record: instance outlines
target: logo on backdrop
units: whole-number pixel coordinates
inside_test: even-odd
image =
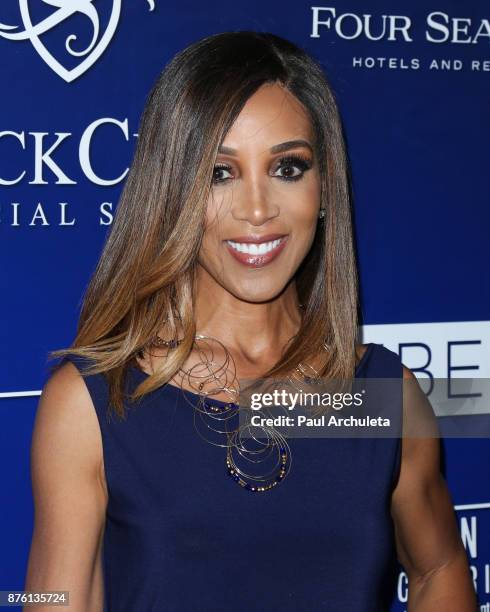
[[[423,69],[443,71],[467,71],[485,73],[490,72],[490,61],[486,52],[481,52],[478,46],[488,45],[490,41],[490,19],[484,18],[455,16],[439,11],[434,11],[427,14],[423,22],[418,14],[415,21],[409,15],[342,12],[334,6],[311,6],[311,25],[310,38],[318,39],[325,37],[331,43],[337,40],[342,43],[352,44],[357,53],[352,58],[352,68],[360,69],[416,70]],[[399,49],[414,42],[419,56],[400,57]],[[426,57],[438,46],[445,49],[442,56],[436,52],[435,57]],[[397,47],[397,52],[390,57],[388,50],[392,46]],[[363,49],[374,49],[372,54],[364,55]]]
[[[21,41],[30,40],[33,46],[40,56],[52,70],[67,82],[71,82],[87,71],[101,56],[111,41],[119,21],[121,10],[121,0],[112,0],[112,10],[105,31],[101,33],[98,10],[93,4],[93,0],[41,0],[44,4],[57,8],[49,16],[33,25],[29,9],[29,0],[19,0],[19,6],[24,30],[18,31],[21,26],[0,23],[0,37],[15,41]],[[45,46],[40,37],[75,14],[82,14],[90,20],[93,30],[92,39],[86,48],[76,51],[71,44],[78,39],[76,34],[70,34],[65,41],[65,48],[68,54],[74,57],[83,58],[78,65],[71,69],[67,69]],[[148,0],[150,12],[154,10],[154,0]]]

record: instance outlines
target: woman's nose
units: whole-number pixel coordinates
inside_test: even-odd
[[[274,197],[273,191],[266,181],[259,179],[250,179],[248,180],[243,180],[239,189],[235,188],[231,210],[233,217],[237,220],[246,221],[255,226],[261,225],[278,216],[280,211],[280,207]]]

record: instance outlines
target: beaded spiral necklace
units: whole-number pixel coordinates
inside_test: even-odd
[[[230,424],[237,418],[240,410],[249,409],[233,401],[225,402],[209,398],[221,391],[237,395],[237,391],[226,385],[214,387],[209,392],[203,391],[210,378],[216,382],[216,371],[213,371],[205,382],[200,376],[194,375],[200,382],[197,386],[197,393],[192,394],[199,399],[190,402],[184,392],[184,398],[194,407],[194,426],[201,437],[212,444],[226,448],[226,470],[231,479],[243,488],[254,493],[269,491],[283,481],[290,471],[292,464],[291,450],[285,436],[272,427],[260,426],[261,432],[267,441],[262,443],[255,433],[247,437],[243,434],[248,430],[250,435],[250,425],[247,423],[230,428]],[[272,460],[273,466],[264,474],[257,474],[246,471],[237,464],[238,459],[250,464],[260,464]],[[199,334],[195,336],[195,341],[213,341],[219,344],[227,357],[226,363],[219,368],[219,373],[228,372],[227,365],[233,359],[224,345],[214,338]],[[165,340],[158,336],[151,341],[151,346],[172,349],[180,344],[182,340]],[[201,362],[197,365],[209,373],[215,364],[212,354],[210,359],[200,350]],[[202,426],[207,433],[211,432],[225,437],[225,444],[213,441],[201,433]],[[196,366],[187,371],[180,370],[183,378],[187,379],[194,388],[192,371]],[[306,377],[304,365],[300,364],[295,369],[295,373],[301,377]],[[185,391],[181,381],[181,390]]]

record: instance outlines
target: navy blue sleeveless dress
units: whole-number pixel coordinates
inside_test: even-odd
[[[193,426],[193,410],[178,388],[167,384],[144,397],[124,420],[107,418],[108,390],[105,376],[98,374],[84,377],[100,424],[109,496],[103,545],[103,561],[106,612],[229,612],[278,611],[380,612],[390,607],[397,570],[390,499],[400,468],[400,438],[316,438],[290,439],[293,465],[285,480],[268,492],[253,493],[236,484],[226,471],[225,450],[200,439]],[[357,367],[356,378],[402,378],[402,366],[398,356],[379,344],[370,343]],[[130,384],[137,385],[147,374],[135,366],[129,369]],[[69,357],[81,372],[84,366],[79,357]],[[401,414],[401,396],[390,409]],[[197,400],[195,394],[185,392],[188,399]]]

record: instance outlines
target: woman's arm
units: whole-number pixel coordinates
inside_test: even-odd
[[[414,375],[408,368],[404,368],[404,433],[399,480],[392,496],[391,512],[394,520],[398,558],[407,572],[409,585],[408,598],[408,612],[415,612],[475,612],[478,606],[475,591],[470,575],[467,557],[458,530],[451,498],[445,481],[440,471],[440,441],[438,437],[422,437],[422,426],[425,432],[436,431],[437,426],[434,414]],[[420,437],[404,437],[411,433],[416,434]]]
[[[53,374],[43,389],[35,421],[31,452],[31,468],[35,513],[34,529],[28,565],[25,591],[42,591],[69,590],[69,610],[84,612],[103,611],[103,589],[101,549],[107,500],[107,491],[104,479],[102,441],[98,421],[89,392],[76,367],[69,361]],[[30,606],[25,610],[58,610],[59,606]]]

